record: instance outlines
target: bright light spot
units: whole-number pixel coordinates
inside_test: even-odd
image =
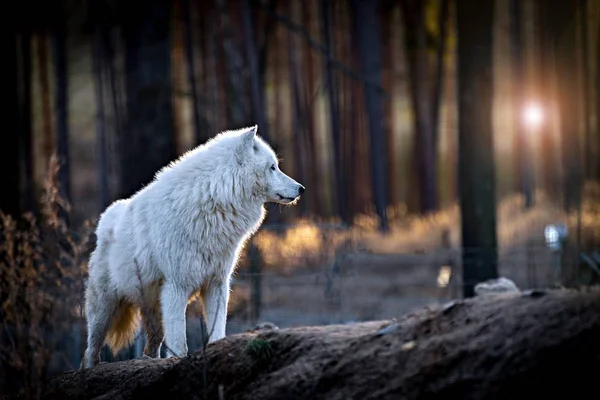
[[[544,234],[547,246],[552,249],[558,250],[562,247],[562,243],[567,239],[568,235],[568,227],[564,224],[560,223],[555,225],[547,225],[544,230]]]
[[[539,104],[535,103],[530,103],[525,107],[524,112],[524,119],[527,126],[534,129],[538,128],[543,122],[544,118],[544,114],[543,110]]]
[[[438,287],[442,288],[446,287],[449,283],[451,277],[452,271],[451,267],[445,265],[440,268],[440,270],[437,279],[437,283]]]
[[[550,225],[545,228],[545,229],[544,233],[546,241],[549,245],[552,245],[558,242],[559,238],[559,234],[558,231],[555,226],[551,225]]]

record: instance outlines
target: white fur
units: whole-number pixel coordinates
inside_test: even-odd
[[[188,302],[198,293],[203,299],[209,343],[224,338],[231,276],[244,243],[260,226],[265,216],[264,203],[294,204],[305,188],[279,170],[276,154],[256,133],[257,126],[224,132],[204,144],[190,151],[160,171],[152,182],[128,199],[119,200],[110,205],[100,217],[97,229],[97,245],[90,258],[89,278],[86,289],[86,315],[88,327],[88,345],[81,367],[88,368],[98,363],[100,350],[105,341],[115,353],[133,341],[140,313],[147,340],[144,356],[159,357],[163,337],[170,351],[169,356],[185,356],[187,352],[185,314]]]

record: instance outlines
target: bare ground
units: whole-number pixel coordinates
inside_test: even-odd
[[[454,302],[435,309],[426,308],[395,321],[381,321],[353,324],[254,331],[230,336],[184,359],[136,360],[102,364],[92,370],[68,372],[48,382],[43,388],[42,399],[71,398],[100,399],[175,398],[198,399],[495,399],[544,398],[568,395],[579,399],[596,398],[598,373],[600,369],[600,289],[577,291],[553,291],[493,296]]]

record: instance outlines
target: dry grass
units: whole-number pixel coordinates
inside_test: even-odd
[[[281,235],[267,230],[260,230],[254,240],[262,253],[267,269],[285,273],[289,273],[299,267],[318,267],[331,261],[334,255],[341,250],[360,250],[381,254],[418,253],[431,252],[443,248],[460,248],[460,218],[458,204],[427,217],[407,215],[400,206],[390,209],[390,232],[384,235],[377,230],[377,217],[370,215],[360,215],[355,220],[354,226],[347,230],[332,230],[319,228],[322,223],[307,219],[300,220]],[[542,240],[544,225],[561,222],[568,224],[574,237],[577,230],[577,213],[566,214],[542,192],[537,192],[536,197],[536,206],[529,210],[524,210],[522,196],[516,195],[507,198],[499,203],[497,215],[499,248],[501,252],[531,241]],[[584,200],[581,216],[582,242],[587,243],[600,243],[600,185],[588,184],[584,191]]]
[[[52,157],[44,184],[40,215],[37,219],[32,213],[25,214],[21,220],[16,220],[0,212],[0,392],[16,391],[25,398],[37,397],[36,384],[45,379],[52,363],[65,363],[65,355],[56,351],[60,347],[59,338],[70,333],[70,323],[82,316],[81,302],[86,266],[88,234],[91,228],[87,223],[80,234],[71,231],[62,217],[70,208],[59,195],[57,176],[59,166],[56,159]]]

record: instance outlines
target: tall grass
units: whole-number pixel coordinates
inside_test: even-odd
[[[19,220],[0,212],[0,393],[17,393],[24,398],[37,398],[39,383],[46,379],[53,365],[69,363],[64,354],[57,350],[61,347],[60,338],[70,334],[72,321],[81,319],[84,277],[87,273],[87,246],[91,226],[87,223],[79,233],[70,230],[63,217],[69,213],[69,205],[60,197],[57,176],[59,165],[56,158],[52,156],[44,183],[39,217],[27,212]]]

